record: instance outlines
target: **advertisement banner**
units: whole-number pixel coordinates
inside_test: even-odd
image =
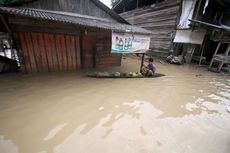
[[[150,41],[150,36],[144,35],[134,34],[126,33],[122,33],[112,32],[112,53],[142,53],[147,51],[148,49],[149,51]]]

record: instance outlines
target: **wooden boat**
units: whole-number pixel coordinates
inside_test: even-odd
[[[143,76],[141,73],[137,72],[124,73],[120,72],[96,72],[89,74],[88,77],[99,78],[155,78],[165,76],[164,74],[156,73],[153,74],[155,75],[149,76]]]

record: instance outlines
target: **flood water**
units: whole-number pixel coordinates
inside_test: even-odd
[[[166,74],[165,77],[150,79],[96,79],[84,77],[87,71],[75,73],[51,73],[35,75],[12,75],[7,74],[0,76],[0,153],[230,153],[230,114],[227,110],[227,106],[230,106],[230,77],[210,72],[195,65],[190,65],[178,66],[156,62],[158,72]],[[119,71],[138,71],[140,62],[135,59],[127,58],[123,60],[121,68],[117,67],[109,70]]]

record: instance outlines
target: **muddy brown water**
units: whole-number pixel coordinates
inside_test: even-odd
[[[166,74],[165,77],[150,79],[100,79],[88,78],[84,75],[89,71],[83,71],[76,73],[54,73],[26,75],[0,75],[0,153],[230,153],[230,114],[227,110],[227,106],[230,105],[230,77],[208,72],[205,68],[201,68],[196,65],[190,65],[178,66],[166,64],[166,65],[156,62],[158,72]],[[140,62],[135,59],[127,58],[123,60],[121,67],[110,69],[112,71],[138,71]]]

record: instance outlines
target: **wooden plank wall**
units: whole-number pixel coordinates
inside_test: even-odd
[[[99,67],[117,66],[120,66],[121,64],[121,54],[112,54],[111,51],[111,32],[106,32],[102,33],[98,33],[97,35],[96,44],[96,61],[96,66]]]
[[[81,67],[80,62],[79,38],[79,37],[74,35],[54,34],[49,33],[29,32],[18,32],[17,34],[19,38],[20,44],[22,51],[22,55],[24,60],[25,72],[29,73],[38,72],[46,72],[67,71],[74,71],[80,68]]]
[[[83,46],[82,51],[83,49],[82,54],[83,66],[81,67],[86,68],[91,68],[95,66],[93,62],[94,62],[94,58],[96,58],[92,55],[94,55],[95,45],[95,38],[93,36],[89,35],[85,35],[84,37],[83,35]]]
[[[172,39],[174,38],[176,24],[177,18],[179,14],[180,2],[180,0],[166,0],[160,3],[159,3],[154,7],[149,6],[140,8],[126,12],[119,14],[125,19],[132,24],[135,25],[145,28],[152,31],[154,34],[152,38],[151,39],[151,46],[150,44],[151,50],[152,48],[154,52],[168,52],[170,48]]]
[[[23,4],[23,7],[33,8],[49,10],[60,11],[77,13],[87,15],[99,17],[103,18],[107,18],[113,20],[114,20],[109,14],[100,8],[96,5],[90,0],[40,0],[29,3],[27,3]]]

